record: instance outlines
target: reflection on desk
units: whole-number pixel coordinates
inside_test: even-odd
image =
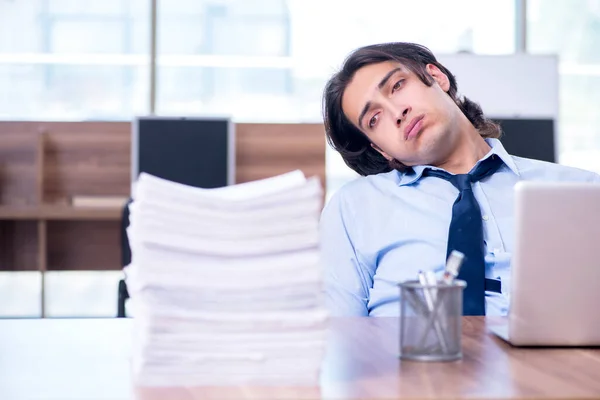
[[[600,349],[548,349],[514,348],[489,333],[485,326],[499,321],[480,317],[463,317],[463,359],[457,362],[443,363],[401,362],[398,358],[398,320],[393,318],[364,318],[332,319],[326,358],[323,365],[321,387],[280,388],[275,381],[271,387],[132,388],[130,362],[132,320],[124,319],[87,319],[0,320],[0,399],[129,399],[134,397],[141,400],[220,398],[356,398],[532,398],[565,398],[600,397]]]

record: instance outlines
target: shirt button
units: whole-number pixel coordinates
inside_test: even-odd
[[[484,221],[488,221],[489,220],[489,216],[485,215],[483,215],[482,218]]]

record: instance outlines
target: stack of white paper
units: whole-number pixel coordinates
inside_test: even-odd
[[[137,384],[164,385],[191,385],[283,382],[287,384],[316,383],[324,351],[327,315],[322,296],[322,280],[318,247],[318,220],[322,204],[322,190],[318,178],[306,179],[299,170],[273,178],[216,189],[199,189],[171,182],[142,173],[135,185],[128,232],[132,254],[132,264],[126,268],[127,284],[132,303],[135,330],[133,360]]]

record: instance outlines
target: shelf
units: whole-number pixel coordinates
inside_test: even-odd
[[[39,270],[39,261],[38,257],[39,251],[38,221],[34,220],[5,220],[0,222],[0,271],[34,271]]]
[[[78,220],[55,220],[46,222],[47,239],[47,263],[46,270],[115,270],[122,269],[121,256],[121,245],[120,222],[105,220],[84,221]]]
[[[120,220],[123,211],[122,208],[110,207],[102,208],[82,207],[78,207],[54,205],[46,205],[44,206],[0,206],[0,220],[105,220],[116,221]]]

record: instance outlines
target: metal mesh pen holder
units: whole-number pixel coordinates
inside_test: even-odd
[[[401,321],[400,326],[400,358],[406,360],[431,361],[453,361],[462,358],[461,341],[461,332],[463,291],[466,286],[466,282],[456,279],[452,284],[424,285],[415,280],[399,284],[400,292]]]

